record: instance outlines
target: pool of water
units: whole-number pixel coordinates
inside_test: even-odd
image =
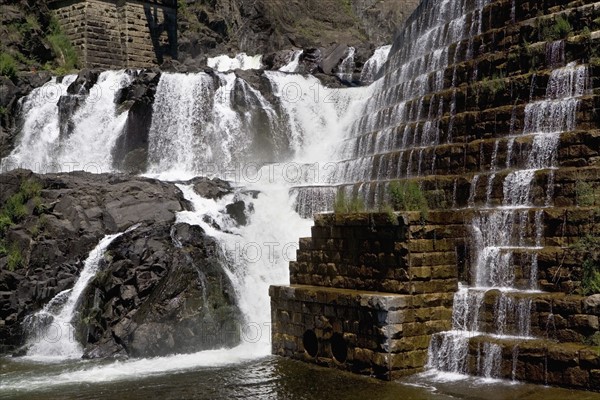
[[[181,369],[165,367],[163,372],[153,372],[147,368],[153,360],[117,362],[113,361],[64,361],[55,363],[9,358],[0,358],[0,399],[96,399],[100,398],[131,399],[150,398],[171,399],[336,399],[389,399],[416,400],[467,399],[504,400],[512,399],[535,400],[565,400],[570,399],[585,400],[600,399],[600,394],[502,381],[489,381],[473,378],[457,380],[430,374],[422,374],[392,382],[387,382],[272,356],[219,365],[219,353],[214,353],[216,366],[200,366],[186,369],[185,360],[180,361]]]

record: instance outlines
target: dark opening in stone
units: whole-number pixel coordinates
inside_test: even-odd
[[[304,348],[308,354],[312,357],[316,357],[316,356],[318,352],[318,342],[317,337],[314,331],[312,330],[306,330],[304,334],[303,335],[303,344]]]
[[[348,350],[347,345],[343,337],[340,333],[333,333],[331,340],[331,348],[332,354],[335,360],[341,363],[345,362],[347,358],[347,354]]]

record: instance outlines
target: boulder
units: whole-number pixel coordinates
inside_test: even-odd
[[[339,44],[328,47],[330,48],[324,50],[324,54],[319,65],[320,70],[327,74],[331,74],[343,59],[349,47],[343,44],[342,44]]]
[[[221,179],[217,178],[212,179],[203,177],[198,177],[189,181],[193,186],[195,192],[199,195],[204,198],[213,199],[219,199],[228,194],[232,193],[233,189],[229,183]]]
[[[222,335],[224,328],[239,318],[239,311],[235,303],[234,289],[223,267],[224,257],[218,244],[199,227],[181,223],[173,226],[164,223],[140,227],[120,237],[109,247],[110,257],[106,260],[101,271],[88,288],[82,311],[83,319],[89,322],[88,331],[93,333],[82,340],[86,343],[85,358],[107,357],[116,354],[140,357],[161,356],[175,353],[192,352],[237,344],[237,337]],[[94,311],[91,294],[99,291],[99,312]]]
[[[239,225],[246,225],[248,221],[247,222],[247,217],[245,212],[246,210],[246,205],[244,201],[239,200],[235,202],[226,206],[226,211],[229,216]]]

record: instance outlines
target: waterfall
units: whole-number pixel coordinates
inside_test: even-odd
[[[60,135],[59,116],[57,104],[61,97],[66,95],[68,87],[77,77],[76,75],[67,75],[60,80],[54,78],[43,86],[32,90],[30,94],[21,100],[20,112],[24,119],[19,139],[15,148],[9,156],[0,161],[2,171],[18,168],[27,168],[44,173],[53,162],[52,154]]]
[[[354,47],[349,47],[346,53],[344,58],[338,67],[338,72],[336,75],[343,81],[352,82],[353,78],[353,74],[355,66],[354,57],[356,51]]]
[[[364,83],[372,83],[376,78],[379,72],[387,60],[389,54],[392,46],[390,45],[386,45],[380,47],[375,50],[373,55],[366,61],[361,72],[360,81]]]
[[[27,330],[30,334],[26,345],[27,349],[27,356],[34,359],[54,359],[61,360],[67,358],[81,358],[83,350],[74,335],[77,311],[81,296],[90,281],[98,271],[106,250],[111,243],[122,234],[114,234],[104,237],[94,249],[90,252],[88,258],[84,261],[84,266],[73,288],[59,293],[44,306],[44,308],[30,317]]]
[[[118,90],[129,84],[132,78],[124,71],[105,71],[100,74],[97,82],[86,96],[66,94],[66,89],[74,80],[75,76],[67,76],[59,83],[53,81],[35,90],[25,99],[23,110],[25,117],[24,125],[15,148],[3,162],[3,169],[16,167],[27,168],[37,172],[57,172],[77,170],[84,170],[96,172],[107,172],[112,170],[112,149],[121,134],[127,118],[127,113],[118,111],[114,100]],[[72,99],[78,103],[83,100],[66,124],[73,127],[65,132],[60,126],[60,103],[61,99]]]
[[[263,68],[262,59],[262,55],[249,56],[245,53],[241,53],[232,58],[226,55],[222,55],[212,58],[208,58],[207,63],[208,66],[220,72],[232,71],[237,69],[246,70],[254,70]]]
[[[163,174],[168,171],[179,178],[206,175],[224,176],[250,162],[260,162],[256,149],[260,145],[256,142],[267,134],[261,129],[268,129],[271,136],[272,148],[270,152],[263,145],[261,150],[265,152],[265,158],[271,160],[277,152],[285,154],[286,139],[281,137],[276,114],[271,104],[256,90],[232,73],[211,75],[204,73],[189,74],[163,73],[158,85],[153,108],[153,118],[149,133],[148,172],[152,174]],[[259,126],[260,118],[268,120],[266,126]]]
[[[297,50],[292,53],[289,63],[284,66],[278,69],[280,70],[278,71],[292,73],[298,72],[298,70],[300,58],[303,54],[303,50]]]

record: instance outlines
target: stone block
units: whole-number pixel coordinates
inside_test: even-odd
[[[563,374],[563,384],[568,386],[577,387],[587,387],[589,383],[590,379],[590,372],[579,367],[572,367],[566,369]]]

